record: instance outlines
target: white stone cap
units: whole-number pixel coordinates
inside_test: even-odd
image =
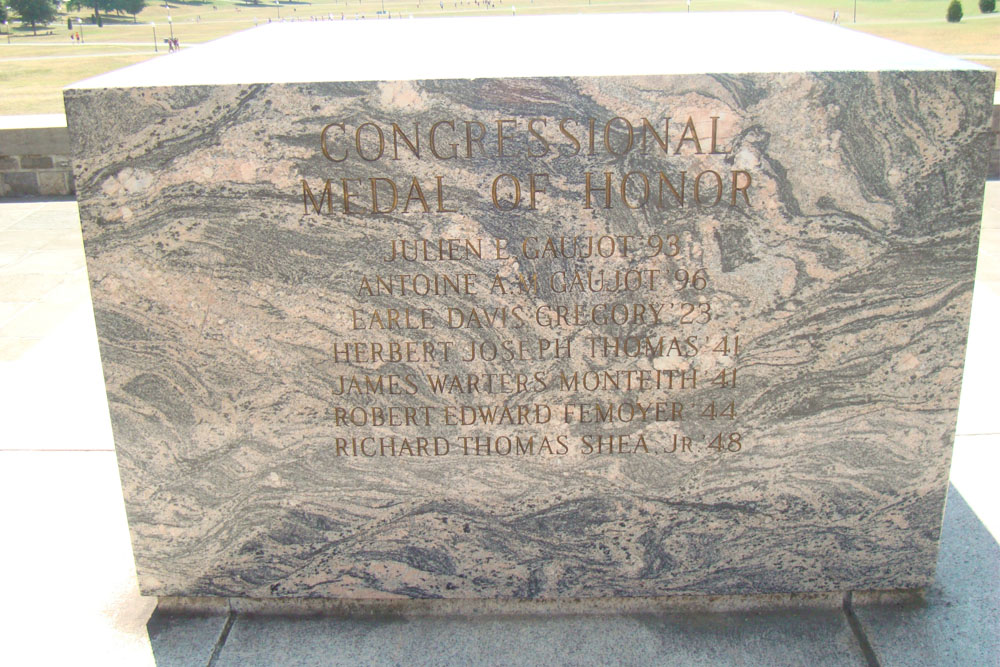
[[[31,114],[29,115],[18,115],[0,116],[0,130],[11,129],[32,129],[56,127],[67,127],[65,114]]]
[[[92,88],[230,84],[580,76],[594,76],[806,71],[989,70],[984,66],[785,12],[735,12],[731,13],[650,13],[401,19],[334,20],[274,22],[86,80],[67,88]],[[509,0],[502,8],[517,4],[517,0]]]

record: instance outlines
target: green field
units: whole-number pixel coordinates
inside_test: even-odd
[[[65,15],[33,36],[31,29],[12,21],[9,36],[0,33],[0,115],[62,112],[61,88],[67,84],[152,57],[169,57],[163,39],[173,33],[183,47],[214,39],[271,20],[326,18],[353,20],[384,20],[375,13],[383,8],[395,18],[470,15],[509,15],[513,4],[518,14],[687,11],[686,0],[613,1],[607,0],[495,0],[493,9],[473,0],[344,0],[336,2],[294,2],[254,5],[221,0],[210,2],[171,2],[168,9],[162,5],[146,7],[134,24],[131,16],[107,16],[101,29],[89,22],[94,18],[88,11],[69,13],[68,18],[86,21],[73,29],[82,33],[84,44],[72,43]],[[965,18],[958,25],[945,22],[946,0],[859,0],[856,5],[857,19],[854,23],[855,3],[841,0],[692,0],[691,11],[783,10],[826,21],[839,9],[841,25],[945,53],[961,55],[995,69],[1000,68],[1000,13],[981,15],[974,0],[964,0]],[[154,29],[158,44],[154,52]]]

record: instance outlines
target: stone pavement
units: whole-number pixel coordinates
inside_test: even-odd
[[[0,663],[14,665],[219,665],[449,664],[868,665],[1000,665],[1000,487],[994,479],[1000,464],[1000,411],[995,409],[994,384],[1000,356],[993,333],[1000,320],[1000,182],[987,184],[987,200],[952,478],[936,581],[923,600],[889,601],[858,595],[842,605],[840,596],[828,596],[810,605],[767,611],[712,613],[673,610],[561,615],[422,616],[401,611],[321,617],[275,618],[235,612],[199,616],[154,612],[155,602],[138,594],[101,373],[75,201],[5,201],[0,204],[0,498],[4,539],[0,562],[6,581],[0,604]]]

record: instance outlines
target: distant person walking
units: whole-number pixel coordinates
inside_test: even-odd
[[[832,21],[835,25],[839,23],[839,10],[835,10]]]

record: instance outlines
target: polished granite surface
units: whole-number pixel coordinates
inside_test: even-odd
[[[976,260],[992,73],[945,58],[904,72],[902,45],[864,71],[849,71],[855,34],[806,21],[802,25],[840,43],[818,72],[648,75],[198,86],[80,87],[65,92],[90,281],[121,475],[141,587],[146,594],[266,597],[454,598],[559,598],[923,588],[932,581],[959,398]],[[314,44],[316,26],[280,27]]]

